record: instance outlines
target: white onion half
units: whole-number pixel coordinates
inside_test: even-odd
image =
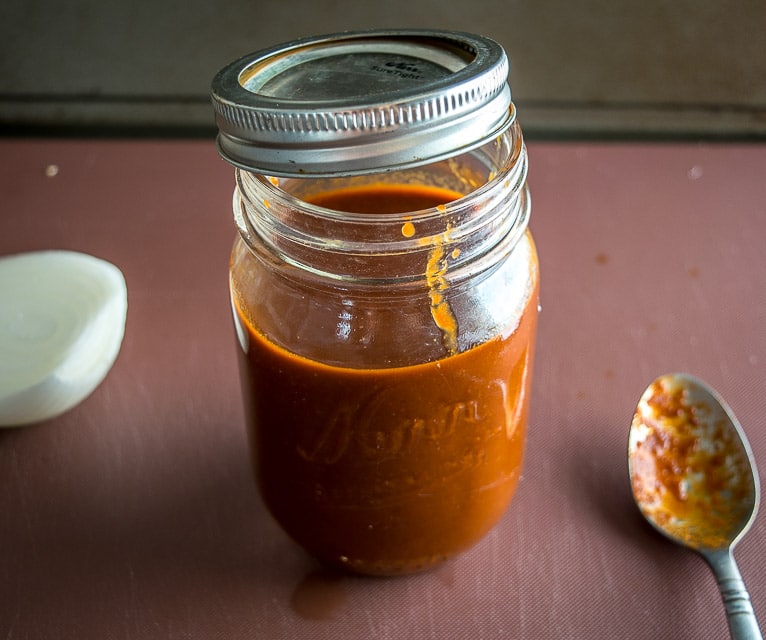
[[[39,422],[64,413],[89,396],[110,370],[119,352],[124,334],[127,310],[127,290],[123,273],[113,264],[86,254],[69,251],[42,251],[19,254],[0,258],[0,427],[17,426]]]

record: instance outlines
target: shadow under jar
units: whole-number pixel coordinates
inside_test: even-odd
[[[293,539],[322,562],[358,573],[388,575],[416,572],[451,557],[479,541],[499,520],[514,494],[522,466],[538,308],[538,261],[527,224],[531,207],[526,182],[526,153],[512,103],[503,128],[471,148],[432,161],[310,176],[271,174],[238,166],[233,204],[239,234],[231,256],[230,283],[251,452],[260,493],[273,516]]]

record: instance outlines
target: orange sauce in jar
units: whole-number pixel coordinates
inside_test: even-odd
[[[498,331],[496,336],[460,351],[456,346],[460,320],[449,305],[440,247],[434,247],[429,259],[426,288],[415,303],[442,339],[442,356],[413,364],[380,364],[387,348],[394,350],[403,325],[382,308],[379,316],[357,313],[355,305],[349,306],[347,332],[357,331],[357,323],[375,334],[369,349],[373,363],[334,361],[332,348],[308,357],[299,345],[312,342],[321,331],[340,330],[311,315],[311,293],[287,299],[276,278],[237,279],[237,248],[233,257],[232,296],[238,331],[243,348],[240,360],[251,450],[260,491],[269,510],[290,536],[321,561],[360,573],[388,575],[413,572],[433,565],[473,545],[497,523],[513,496],[521,471],[529,402],[531,370],[538,309],[537,262],[530,234],[521,239],[530,246],[530,289],[521,301],[517,324]],[[409,212],[440,205],[459,195],[429,187],[370,186],[321,194],[306,200],[329,209],[362,213]],[[295,328],[280,335],[279,323]],[[402,230],[406,238],[413,230],[405,224]]]

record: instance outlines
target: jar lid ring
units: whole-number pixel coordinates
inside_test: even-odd
[[[224,67],[212,81],[212,100],[219,132],[217,143],[220,154],[230,163],[244,169],[276,176],[332,176],[391,170],[421,165],[467,151],[501,134],[515,118],[508,81],[508,59],[501,45],[488,38],[462,32],[406,29],[349,32],[308,38],[251,53]]]

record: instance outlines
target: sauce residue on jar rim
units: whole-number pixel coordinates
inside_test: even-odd
[[[629,446],[632,486],[636,502],[647,517],[672,537],[694,548],[718,549],[727,547],[740,531],[750,516],[755,490],[747,452],[736,431],[730,427],[728,417],[722,407],[701,397],[692,397],[681,383],[668,376],[656,380],[645,392],[634,415]]]

